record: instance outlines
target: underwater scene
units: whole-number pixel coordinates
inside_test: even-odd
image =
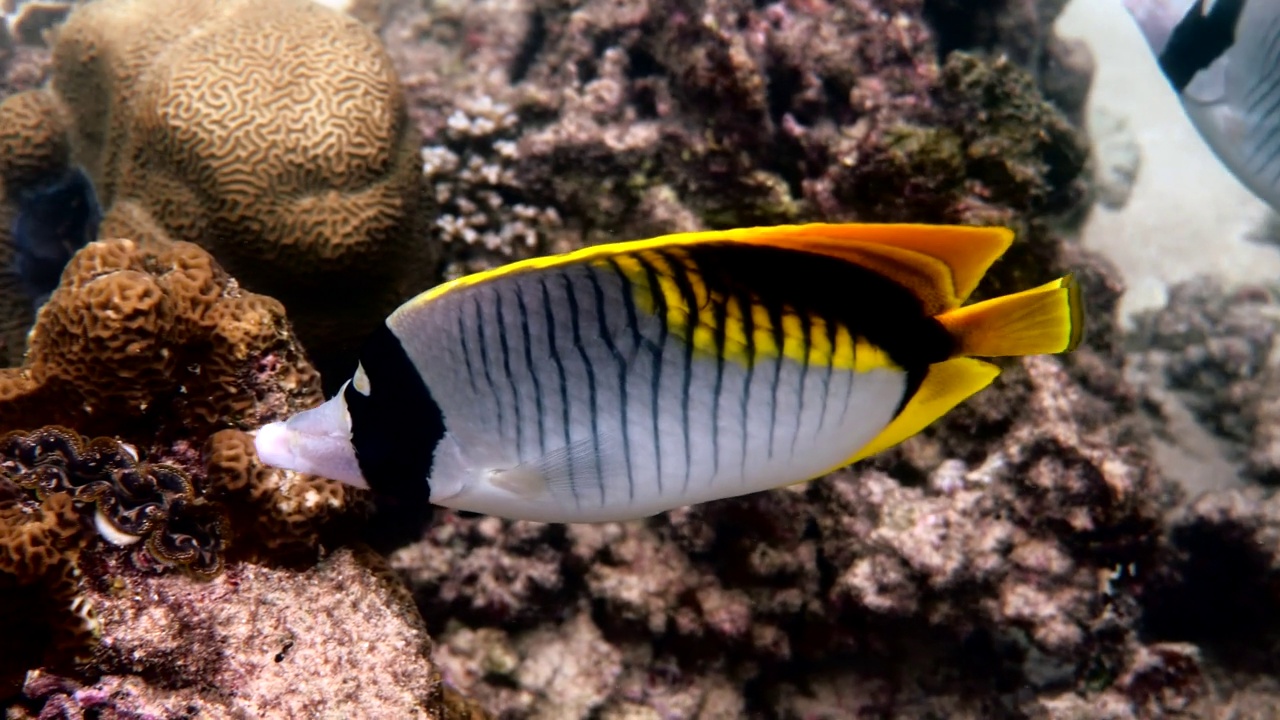
[[[390,719],[397,720],[1280,719],[1280,2],[1273,0],[0,0],[0,703],[4,720]]]

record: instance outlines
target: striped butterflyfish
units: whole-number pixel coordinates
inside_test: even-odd
[[[504,517],[550,522],[589,522],[633,519],[696,503],[762,491],[814,478],[895,445],[918,432],[996,378],[1000,368],[977,358],[1066,352],[1078,346],[1083,324],[1079,289],[1070,275],[1022,292],[963,306],[987,270],[1014,240],[1008,229],[925,225],[812,224],[676,234],[649,240],[599,245],[569,253],[523,261],[438,285],[395,310],[367,341],[353,377],[324,405],[258,429],[255,445],[262,462],[392,494],[407,487],[436,505]]]

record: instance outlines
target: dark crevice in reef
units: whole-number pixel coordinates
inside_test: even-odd
[[[529,27],[519,50],[511,62],[509,74],[510,82],[514,84],[521,82],[528,74],[533,65],[535,60],[545,45],[548,38],[546,19],[541,11],[535,11],[530,19]]]
[[[1187,641],[1199,646],[1204,654],[1234,671],[1272,674],[1280,670],[1280,659],[1275,652],[1280,643],[1280,583],[1272,569],[1272,554],[1258,542],[1258,535],[1239,522],[1214,522],[1200,519],[1175,530],[1172,537],[1178,556],[1163,574],[1145,589],[1142,634],[1150,641]]]

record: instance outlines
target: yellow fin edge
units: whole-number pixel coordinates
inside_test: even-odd
[[[445,282],[422,293],[407,302],[404,307],[416,307],[453,290],[490,281],[509,274],[610,257],[619,254],[671,246],[715,242],[737,242],[813,252],[869,267],[907,284],[927,297],[934,313],[952,308],[968,297],[992,263],[1005,252],[1013,240],[1013,231],[1002,227],[881,223],[813,223],[801,225],[788,225],[669,234],[649,239],[595,245],[564,254],[526,259]]]
[[[903,409],[874,439],[838,468],[866,458],[890,448],[917,434],[965,400],[991,384],[1000,373],[1000,368],[988,362],[971,358],[955,358],[931,366],[920,388]]]

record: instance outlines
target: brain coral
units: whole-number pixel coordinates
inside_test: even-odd
[[[63,282],[40,311],[23,367],[0,370],[0,432],[59,423],[90,435],[117,435],[144,443],[164,444],[178,439],[200,442],[218,428],[240,425],[250,428],[277,414],[311,405],[320,397],[318,379],[289,330],[282,305],[273,299],[243,291],[207,253],[191,243],[141,242],[119,239],[92,243],[74,257],[64,273]]]
[[[417,229],[423,195],[417,133],[408,120],[399,80],[377,38],[360,22],[308,0],[106,0],[78,7],[57,35],[52,89],[69,114],[74,155],[93,177],[105,210],[101,237],[166,238],[200,243],[249,288],[281,299],[309,351],[322,357],[348,349],[394,306],[429,282],[435,257]]]

